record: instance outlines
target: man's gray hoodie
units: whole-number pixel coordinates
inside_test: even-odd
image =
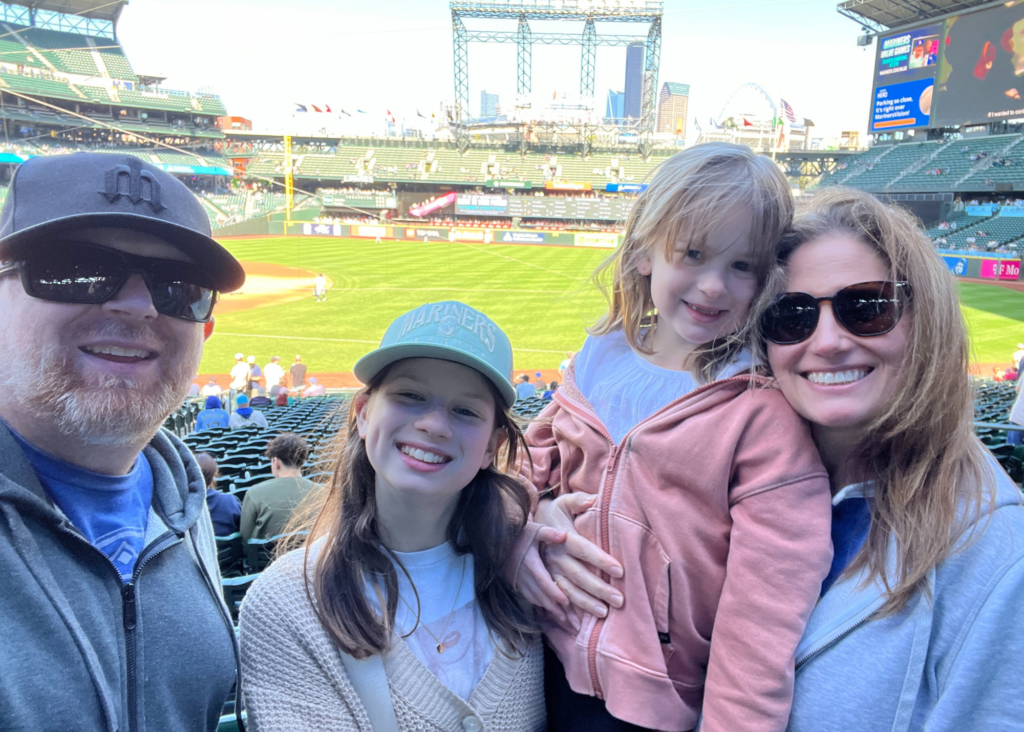
[[[204,478],[187,448],[167,432],[158,433],[144,451],[153,471],[154,487],[143,550],[130,583],[123,584],[116,568],[103,553],[89,544],[47,497],[23,453],[5,426],[0,423],[0,729],[5,732],[80,731],[126,732],[214,730],[235,676],[234,630],[221,596],[215,542],[206,504]]]

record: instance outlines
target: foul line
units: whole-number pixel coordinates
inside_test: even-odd
[[[330,342],[347,343],[353,343],[379,345],[378,341],[351,339],[312,337],[289,336],[273,335],[266,335],[247,333],[233,333],[214,330],[214,334],[219,335],[237,337],[258,338]],[[513,348],[513,351],[517,351],[535,353],[563,353],[562,350],[528,349],[518,348]]]

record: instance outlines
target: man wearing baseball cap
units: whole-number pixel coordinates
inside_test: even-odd
[[[0,727],[6,730],[213,730],[235,677],[236,655],[232,622],[221,597],[217,555],[201,471],[187,448],[160,425],[181,404],[198,365],[218,294],[240,288],[245,276],[239,263],[211,238],[210,223],[201,205],[182,183],[148,163],[122,155],[81,153],[29,159],[17,170],[0,214],[0,361],[6,396],[0,403]]]

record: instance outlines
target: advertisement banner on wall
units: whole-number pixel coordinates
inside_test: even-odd
[[[934,84],[932,77],[893,85],[876,87],[871,118],[871,132],[910,128],[927,127],[929,122]]]
[[[1024,206],[1002,206],[999,211],[999,217],[1024,217]]]
[[[449,229],[449,241],[455,242],[456,241],[489,243],[493,242],[493,230],[489,229],[479,230]]]
[[[626,183],[610,183],[605,185],[605,190],[608,192],[619,192],[638,193],[642,192],[648,188],[648,184]]]
[[[508,208],[508,196],[504,194],[472,194],[458,193],[456,201],[456,215],[491,215],[504,216]]]
[[[544,185],[544,189],[551,190],[576,191],[590,191],[592,187],[591,183],[563,181],[546,181]]]
[[[965,207],[965,213],[970,216],[992,216],[999,208],[994,204],[980,204],[978,205],[969,205]]]
[[[351,236],[362,238],[391,238],[391,229],[385,226],[351,226]]]
[[[448,233],[447,229],[430,229],[408,227],[404,229],[404,238],[409,239],[422,241],[426,240],[431,241],[448,241]]]
[[[546,242],[545,234],[538,232],[514,231],[506,231],[500,237],[500,241],[504,243],[542,244]]]
[[[1021,262],[1017,260],[1000,260],[999,279],[1002,280],[1018,280],[1020,277],[1020,268]]]
[[[966,257],[961,257],[945,255],[942,258],[946,264],[950,272],[957,276],[966,276],[967,272],[968,261]]]
[[[619,235],[612,233],[576,233],[574,236],[574,246],[606,248],[616,248],[619,243]]]
[[[979,277],[983,279],[998,279],[999,277],[1001,260],[995,259],[981,259]]]
[[[326,224],[304,223],[302,226],[302,234],[308,236],[332,236],[339,237],[343,235],[343,229],[342,225],[336,224]]]

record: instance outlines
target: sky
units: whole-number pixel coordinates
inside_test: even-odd
[[[322,127],[348,134],[383,132],[386,110],[410,127],[430,125],[416,114],[428,116],[454,97],[451,17],[447,0],[288,0],[131,0],[122,13],[117,34],[137,74],[166,76],[166,88],[219,93],[230,114],[252,119],[255,130],[309,134]],[[690,140],[694,117],[705,128],[739,85],[753,81],[815,123],[815,136],[836,137],[844,130],[866,132],[875,46],[857,47],[860,26],[836,12],[837,0],[665,0],[659,81],[690,84]],[[472,44],[469,48],[470,108],[477,114],[482,90],[498,94],[503,107],[514,103],[516,86],[515,45]],[[533,93],[579,92],[580,47],[535,45],[533,51]],[[624,88],[625,48],[598,47],[596,70],[597,101],[602,111],[607,90]],[[647,27],[639,24],[597,24],[598,34],[646,34]],[[582,23],[530,24],[534,32],[582,33]],[[466,20],[467,28],[514,31],[515,21]],[[329,104],[336,115],[295,114],[296,104]],[[341,108],[354,116],[336,116]]]

